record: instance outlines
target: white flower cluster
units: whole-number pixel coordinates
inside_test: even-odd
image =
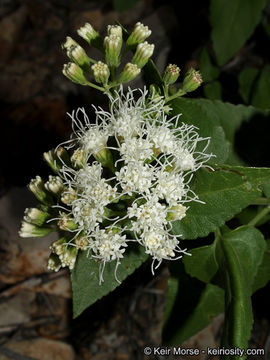
[[[80,108],[71,114],[74,134],[64,147],[72,153],[70,163],[64,162],[57,178],[51,177],[49,183],[44,186],[49,189],[53,187],[56,193],[61,189],[60,199],[64,206],[59,203],[60,215],[58,223],[59,228],[72,232],[70,240],[65,245],[77,249],[88,250],[92,257],[100,261],[103,270],[106,262],[116,260],[116,270],[127,247],[129,241],[138,242],[153,259],[152,271],[156,260],[160,264],[163,259],[177,259],[186,251],[179,248],[179,235],[175,236],[170,233],[173,221],[182,219],[186,214],[188,201],[198,201],[197,196],[191,191],[188,184],[194,172],[200,168],[213,155],[204,153],[209,143],[209,138],[201,138],[194,126],[179,123],[180,115],[170,118],[166,115],[164,98],[154,94],[150,96],[146,90],[129,90],[125,95],[122,88],[110,98],[110,108],[108,112],[100,108],[96,110],[96,122],[91,124],[84,109]],[[198,143],[202,143],[203,150],[197,151]],[[129,239],[127,234],[134,233],[134,237]],[[74,255],[71,262],[73,267],[75,259]],[[65,246],[61,243],[61,252]],[[55,255],[57,251],[52,246]]]

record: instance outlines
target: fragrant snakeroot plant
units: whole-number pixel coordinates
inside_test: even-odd
[[[71,61],[64,66],[63,74],[74,83],[95,88],[106,96],[108,106],[104,109],[94,104],[95,118],[89,118],[84,108],[79,108],[68,114],[71,119],[73,131],[70,139],[44,154],[44,158],[54,173],[45,181],[38,176],[30,181],[29,187],[39,202],[39,207],[26,209],[20,232],[20,237],[42,237],[53,231],[58,231],[59,239],[51,244],[48,268],[55,271],[67,266],[71,271],[73,293],[74,315],[78,315],[88,306],[117,286],[149,257],[151,261],[153,272],[165,260],[173,276],[169,283],[169,298],[172,302],[179,298],[177,294],[178,288],[182,296],[192,295],[192,290],[181,289],[182,283],[192,285],[194,279],[187,277],[187,273],[200,282],[201,293],[196,314],[196,324],[201,328],[206,325],[205,320],[224,310],[223,288],[229,294],[225,299],[229,320],[239,312],[241,319],[246,319],[243,327],[247,333],[239,334],[239,326],[227,325],[235,335],[229,337],[235,340],[231,347],[245,347],[251,326],[250,297],[253,289],[259,286],[255,277],[260,268],[264,269],[264,257],[265,242],[260,232],[254,226],[265,218],[270,208],[265,208],[243,226],[234,228],[240,217],[233,223],[225,223],[251,204],[270,204],[268,197],[260,198],[261,190],[260,186],[270,178],[269,169],[250,168],[230,165],[237,163],[238,159],[233,150],[233,137],[237,126],[233,123],[233,130],[228,130],[238,115],[237,125],[256,110],[215,102],[182,97],[200,86],[202,79],[198,71],[190,69],[179,84],[180,68],[174,64],[168,64],[162,77],[151,58],[155,46],[146,41],[152,32],[146,26],[138,22],[130,35],[119,25],[108,26],[107,33],[104,39],[89,23],[80,28],[77,34],[86,42],[100,51],[100,56],[97,60],[89,57],[86,50],[69,36],[62,47]],[[122,86],[141,74],[143,71],[148,85],[139,90]],[[167,341],[175,345],[193,334],[181,324],[180,334]],[[170,312],[174,304],[169,302],[164,325],[170,324]],[[191,241],[181,241],[193,239],[201,240],[203,246],[194,249]],[[202,309],[210,312],[201,319]],[[214,298],[214,309],[210,302]],[[213,231],[214,237],[207,237]],[[237,299],[235,305],[231,299]]]

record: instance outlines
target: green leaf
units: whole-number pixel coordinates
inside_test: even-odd
[[[203,81],[206,82],[217,79],[219,75],[219,69],[215,66],[212,63],[210,57],[206,48],[203,48],[200,59],[200,73],[201,71]]]
[[[211,141],[209,147],[207,148],[207,152],[212,153],[217,156],[211,159],[215,163],[224,163],[228,156],[230,148],[229,142],[225,139],[225,135],[223,130],[221,126],[212,118],[211,114],[207,114],[207,112],[199,102],[190,99],[180,98],[173,101],[170,105],[172,108],[172,115],[176,115],[182,113],[180,120],[187,124],[190,124],[198,127],[200,136],[207,138],[207,137],[211,137]],[[201,144],[202,148],[205,144]]]
[[[257,83],[252,98],[251,102],[253,106],[263,109],[270,109],[270,101],[269,97],[270,89],[270,67],[266,67],[261,73]]]
[[[128,10],[134,7],[138,1],[139,0],[114,0],[114,6],[115,10],[120,12],[123,11]]]
[[[270,179],[270,169],[264,168],[233,167],[224,165],[212,171],[204,169],[200,169],[197,173],[192,185],[192,189],[205,204],[192,201],[185,217],[180,221],[173,222],[173,233],[182,235],[184,239],[194,239],[198,237],[203,237],[216,230],[216,228],[221,226],[227,221],[237,214],[243,209],[252,203],[262,193],[258,187]]]
[[[115,271],[116,261],[111,262],[106,264],[103,275],[104,282],[99,286],[99,275],[100,265],[95,261],[87,257],[86,251],[80,253],[77,259],[75,267],[71,272],[71,276],[73,300],[73,314],[74,318],[78,316],[88,307],[99,299],[106,295],[121,284],[115,280]],[[121,263],[118,267],[116,275],[119,281],[121,282],[145,261],[148,256],[145,252],[145,249],[141,246],[127,250],[124,257],[121,261]]]
[[[217,99],[221,99],[222,97],[222,89],[221,85],[219,81],[215,81],[204,85],[203,88],[204,93],[207,98],[213,100]]]
[[[145,66],[144,65],[143,72],[144,70],[146,84],[149,86],[152,84],[154,84],[162,88],[163,81],[161,75],[153,61],[150,58]]]
[[[206,283],[210,282],[213,277],[216,273],[218,269],[218,265],[215,258],[215,245],[214,243],[210,245],[203,246],[189,250],[189,253],[193,256],[184,256],[183,261],[186,271],[190,276],[195,277],[200,280]]]
[[[239,87],[239,92],[246,104],[250,103],[251,99],[251,94],[253,93],[254,89],[255,82],[257,78],[259,71],[258,69],[254,68],[247,68],[242,71],[241,72],[238,77]]]
[[[225,281],[225,322],[223,338],[223,346],[227,348],[239,348],[246,349],[248,345],[253,321],[251,301],[251,296],[254,277],[262,260],[265,244],[264,238],[260,232],[253,227],[248,226],[244,226],[227,233],[221,239],[222,256],[219,259],[220,266],[224,275]],[[245,359],[245,356],[241,357],[235,357],[235,359]],[[231,359],[225,356],[224,359]]]
[[[224,311],[224,291],[215,285],[209,284],[205,285],[201,282],[193,278],[190,278],[184,271],[181,263],[176,267],[175,265],[172,274],[172,278],[168,283],[168,293],[167,304],[165,314],[165,321],[163,329],[163,341],[166,345],[173,346],[179,345],[205,327],[212,321],[214,317]]]
[[[212,28],[212,36],[213,44],[217,59],[218,64],[222,66],[242,47],[252,34],[256,27],[260,21],[262,11],[267,4],[267,0],[235,0],[231,1],[225,0],[212,0],[210,7],[210,20]]]
[[[262,261],[259,266],[257,273],[254,280],[253,287],[253,292],[255,292],[259,289],[265,287],[266,285],[270,280],[270,239],[269,239],[267,240],[266,241],[266,247],[265,252],[264,252]]]

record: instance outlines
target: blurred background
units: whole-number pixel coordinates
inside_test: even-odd
[[[35,205],[35,201],[25,187],[37,174],[46,178],[50,172],[42,159],[42,154],[68,138],[71,132],[71,123],[66,113],[79,106],[83,106],[91,113],[91,104],[105,106],[103,96],[95,90],[73,84],[62,75],[63,64],[68,60],[60,48],[66,36],[71,36],[83,46],[91,57],[91,48],[78,37],[76,30],[88,21],[104,36],[108,24],[113,24],[116,19],[130,32],[137,21],[149,26],[153,33],[148,41],[155,44],[154,60],[161,73],[168,63],[175,63],[181,68],[182,74],[192,66],[202,72],[204,85],[189,96],[202,97],[239,104],[253,105],[263,110],[270,109],[270,72],[269,68],[270,30],[270,2],[266,0],[251,1],[243,0],[228,0],[224,9],[224,1],[168,0],[0,0],[0,104],[1,108],[0,225],[0,359],[56,359],[131,360],[144,359],[142,347],[160,344],[162,320],[165,303],[167,273],[166,266],[161,267],[154,280],[147,263],[113,293],[93,306],[77,319],[72,320],[71,292],[67,270],[54,274],[47,272],[46,265],[52,236],[45,239],[19,239],[17,234],[24,209]],[[264,117],[264,125],[255,121],[247,123],[236,138],[243,161],[252,166],[270,166],[269,145],[269,118]],[[255,324],[251,342],[255,347],[264,347],[269,329],[269,315],[266,307],[260,305],[270,290],[266,289],[254,295]],[[223,318],[221,314],[208,328],[187,342],[188,347],[216,347],[220,339]],[[138,87],[143,85],[142,77],[131,86]]]

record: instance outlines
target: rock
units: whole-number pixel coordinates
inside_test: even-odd
[[[0,23],[0,40],[1,46],[0,59],[0,63],[5,63],[9,58],[13,50],[21,31],[23,26],[26,19],[26,15],[27,13],[26,8],[23,4],[18,10],[14,12],[10,15],[3,18]]]
[[[15,341],[10,342],[5,344],[5,348],[9,349],[15,354],[16,353],[22,355],[28,356],[38,360],[75,360],[75,355],[74,351],[71,346],[63,342],[46,339],[42,338],[37,339],[29,340],[15,342]],[[0,360],[8,360],[11,358],[4,355],[0,355]],[[14,354],[14,360],[16,358]]]

